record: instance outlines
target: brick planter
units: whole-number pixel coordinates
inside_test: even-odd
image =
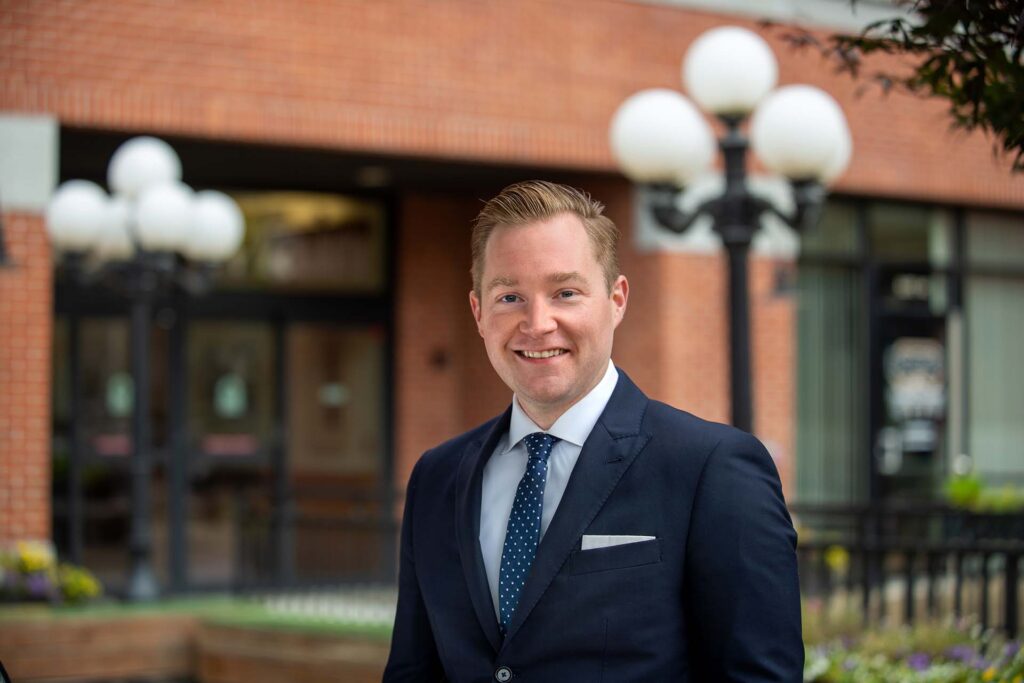
[[[39,681],[107,680],[125,678],[160,679],[189,677],[194,670],[194,639],[198,624],[195,617],[184,615],[105,618],[100,617],[34,618],[0,621],[0,657],[14,682]]]
[[[198,680],[204,683],[252,683],[269,682],[312,683],[344,681],[348,683],[380,683],[389,645],[385,642],[296,633],[221,626],[202,625],[198,631],[196,656]]]
[[[388,643],[343,636],[206,624],[191,615],[151,615],[134,617],[85,617],[0,619],[0,658],[15,682],[146,680],[188,679],[202,683],[252,683],[269,682],[309,683],[345,681],[349,683],[379,682],[388,653]]]

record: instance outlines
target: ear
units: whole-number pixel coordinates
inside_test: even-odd
[[[613,319],[615,327],[619,325],[624,317],[628,302],[629,288],[628,281],[624,275],[619,275],[612,287],[610,298],[612,304],[614,308],[613,315]]]
[[[483,331],[481,326],[482,306],[480,301],[475,292],[471,290],[469,293],[469,301],[473,317],[477,325],[478,332],[482,338],[483,336]]]

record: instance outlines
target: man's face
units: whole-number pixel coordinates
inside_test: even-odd
[[[567,213],[521,226],[499,227],[492,232],[485,250],[480,297],[470,292],[471,308],[491,362],[498,375],[516,393],[522,408],[540,427],[547,429],[562,413],[592,389],[604,375],[611,354],[614,330],[623,318],[628,296],[628,282],[620,274],[609,293],[603,272],[582,222],[575,215]]]

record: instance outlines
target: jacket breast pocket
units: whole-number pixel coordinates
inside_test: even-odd
[[[657,563],[661,561],[661,538],[601,548],[574,551],[570,556],[568,569],[569,574],[579,574],[634,567]]]

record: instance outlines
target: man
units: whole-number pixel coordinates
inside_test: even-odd
[[[801,681],[803,661],[794,534],[772,460],[758,441],[740,430],[708,422],[649,399],[610,361],[614,332],[626,311],[629,287],[616,262],[617,231],[600,204],[574,189],[539,180],[511,185],[484,206],[474,226],[471,308],[494,370],[514,393],[512,405],[500,416],[422,455],[409,479],[402,533],[398,609],[385,681],[509,682]]]

